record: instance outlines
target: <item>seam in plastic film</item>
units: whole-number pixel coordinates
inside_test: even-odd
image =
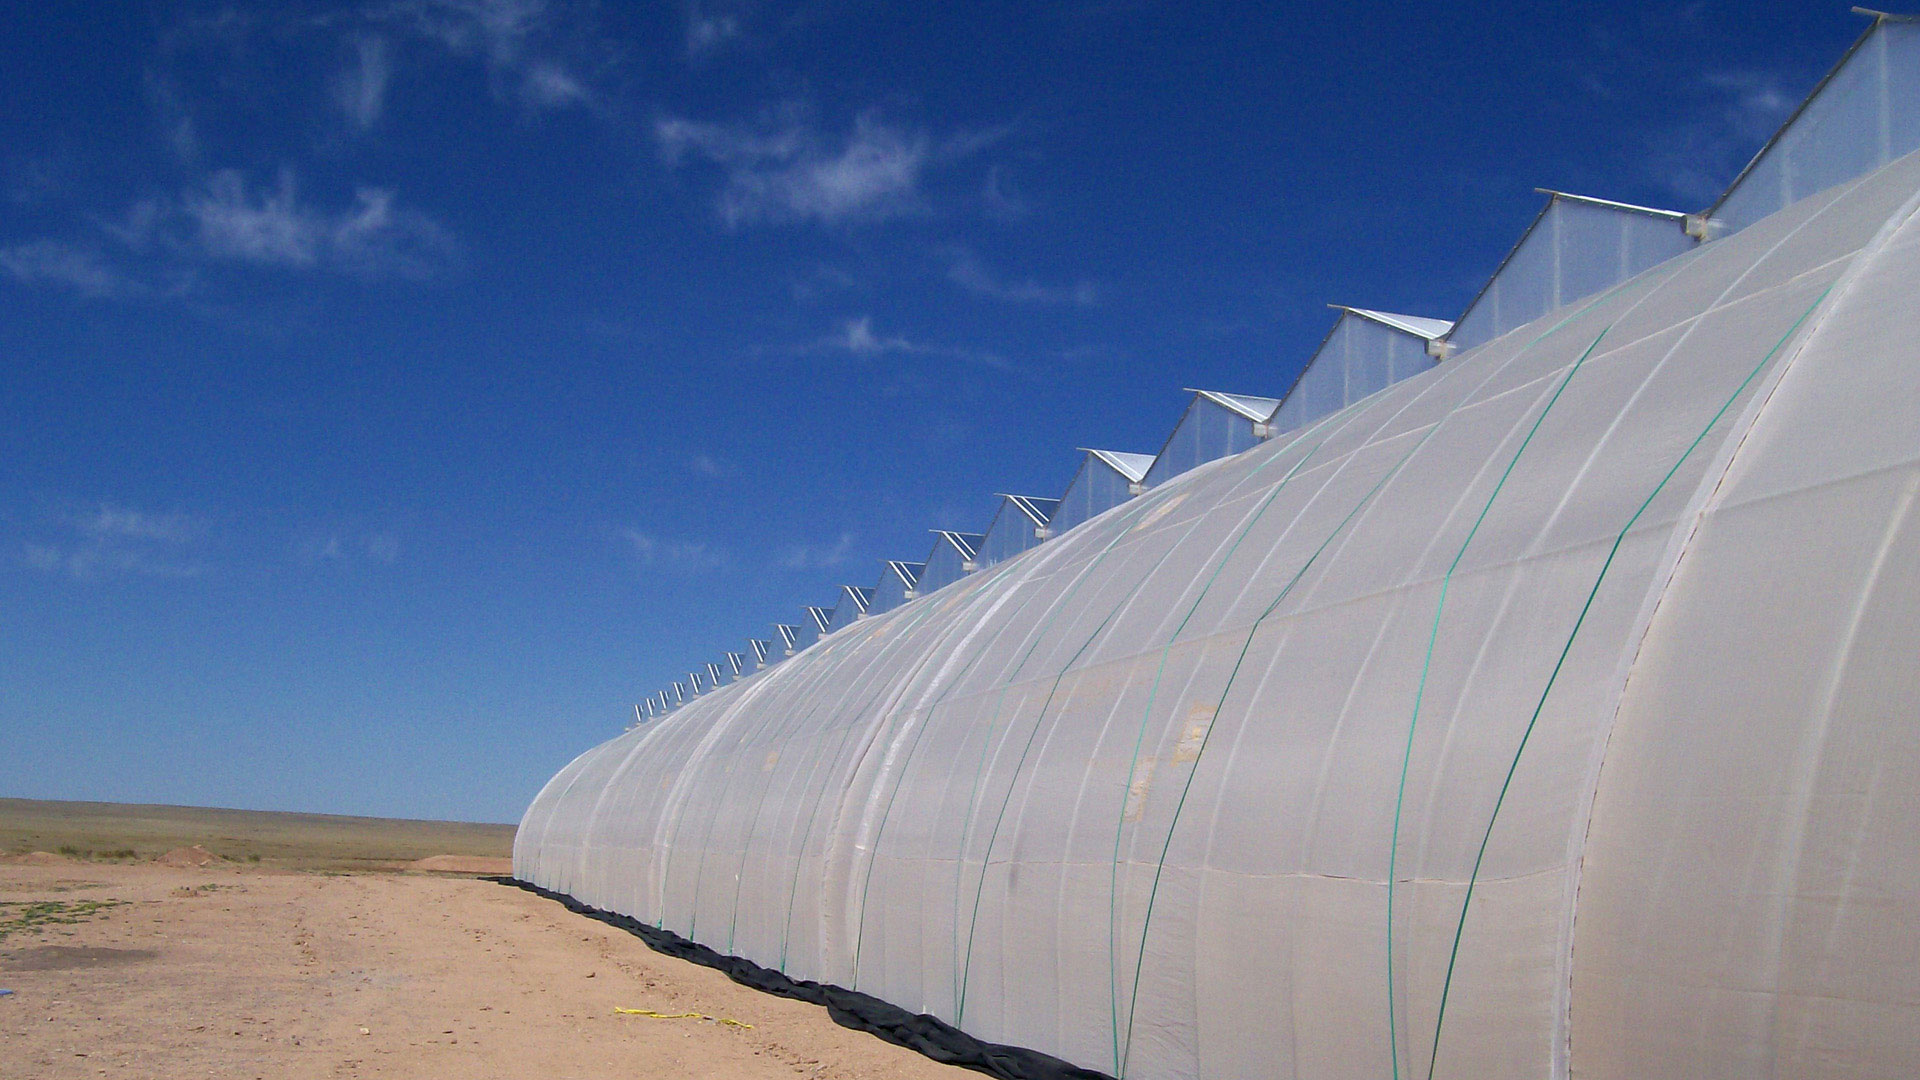
[[[1491,836],[1520,760],[1588,614],[1628,532],[1735,403],[1832,291],[1830,285],[1793,323],[1733,391],[1667,471],[1617,533],[1545,683],[1504,776],[1473,862],[1451,946],[1437,1011],[1433,1043],[1427,1075],[1430,1080],[1434,1075],[1449,993],[1468,912]]]
[[[1570,383],[1606,336],[1609,323],[1568,370],[1535,419],[1511,457],[1443,576],[1416,688],[1416,694],[1408,726],[1394,809],[1387,879],[1386,945],[1389,1034],[1392,1045],[1393,1076],[1398,1078],[1398,1035],[1394,987],[1393,933],[1394,896],[1396,891],[1399,836],[1414,738],[1449,588],[1453,575],[1517,464]]]

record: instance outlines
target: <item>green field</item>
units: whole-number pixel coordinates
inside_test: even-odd
[[[378,870],[436,855],[511,856],[514,825],[394,819],[154,805],[0,799],[0,853],[53,852],[84,859],[121,861],[152,858],[177,848],[200,845],[213,854],[232,861],[311,870]]]

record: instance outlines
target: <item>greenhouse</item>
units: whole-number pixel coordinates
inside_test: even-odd
[[[516,877],[796,979],[855,989],[990,1042],[1030,1048],[1115,1077],[1735,1078],[1920,1076],[1920,737],[1920,302],[1920,23],[1876,14],[1864,36],[1711,210],[1680,223],[1639,207],[1599,207],[1615,225],[1661,221],[1685,242],[1646,264],[1620,232],[1606,283],[1565,262],[1541,309],[1475,300],[1435,364],[1285,432],[1263,430],[1279,402],[1199,393],[1143,488],[1018,556],[969,574],[981,538],[937,543],[916,598],[850,626],[803,653],[588,750],[553,777],[526,812],[515,845]],[[1573,220],[1593,203],[1551,195]],[[1546,244],[1546,212],[1520,245]]]

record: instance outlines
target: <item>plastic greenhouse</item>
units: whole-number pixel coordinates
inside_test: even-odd
[[[871,613],[878,614],[891,610],[916,597],[918,580],[925,567],[925,563],[914,563],[895,560],[884,560],[880,578],[873,592]]]
[[[1920,1076],[1920,437],[1920,150],[1908,142],[1920,105],[1913,22],[1881,17],[1696,230],[1708,240],[1488,335],[1439,364],[1265,441],[1248,425],[1247,445],[1205,469],[1181,468],[1024,554],[946,581],[792,659],[589,749],[554,776],[529,807],[515,840],[515,876],[794,977],[853,988],[992,1042],[1029,1047],[1117,1077],[1723,1078]]]

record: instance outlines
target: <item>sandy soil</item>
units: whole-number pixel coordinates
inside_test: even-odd
[[[832,1023],[823,1009],[741,988],[718,973],[652,952],[638,939],[517,889],[468,878],[416,873],[319,874],[223,864],[194,868],[39,859],[0,863],[0,987],[15,991],[0,998],[0,1078],[47,1080],[101,1076],[227,1078],[567,1078],[976,1077]],[[701,1014],[750,1024],[620,1014],[618,1008]],[[74,921],[21,923],[51,913]]]

